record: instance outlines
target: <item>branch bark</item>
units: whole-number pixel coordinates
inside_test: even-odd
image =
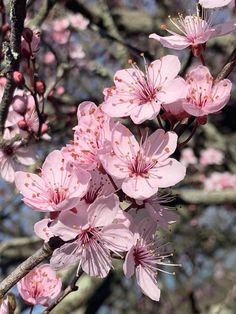
[[[11,0],[10,5],[10,20],[11,26],[10,43],[4,43],[3,52],[4,50],[5,55],[6,69],[5,73],[6,73],[7,82],[4,91],[0,107],[0,131],[3,135],[5,122],[8,113],[9,107],[11,103],[15,88],[15,84],[12,78],[12,72],[18,70],[20,61],[21,45],[21,35],[23,30],[26,13],[26,0],[20,0],[22,1],[15,0]]]
[[[233,52],[231,54],[226,63],[222,69],[217,76],[215,80],[215,83],[219,82],[219,81],[228,77],[233,70],[236,65],[236,48],[234,48]]]

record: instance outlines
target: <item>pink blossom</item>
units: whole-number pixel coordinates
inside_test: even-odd
[[[49,51],[45,53],[43,58],[43,62],[46,64],[52,64],[55,60],[55,55],[50,51]]]
[[[235,1],[231,0],[199,0],[199,3],[202,7],[207,8],[213,8],[222,7],[227,5]]]
[[[139,124],[147,120],[152,120],[158,115],[161,108],[161,104],[171,103],[185,97],[186,93],[186,88],[184,80],[177,76],[180,70],[180,61],[176,56],[168,55],[151,63],[148,67],[145,64],[145,74],[136,66],[132,68],[117,71],[114,77],[115,88],[105,89],[105,99],[101,109],[112,117],[123,117],[130,116],[134,123]]]
[[[115,253],[127,251],[130,247],[132,242],[132,235],[125,225],[115,220],[119,211],[119,199],[115,194],[108,196],[103,196],[96,199],[86,210],[77,208],[77,214],[70,211],[66,212],[62,212],[59,216],[58,221],[53,222],[50,229],[55,236],[58,236],[65,241],[71,241],[60,248],[55,250],[51,259],[51,264],[54,268],[59,269],[70,266],[80,260],[80,264],[84,272],[90,275],[103,278],[107,275],[112,265],[110,251]]]
[[[29,206],[36,210],[44,212],[49,211],[56,211],[69,210],[78,204],[80,199],[86,192],[88,188],[90,178],[90,174],[81,169],[75,169],[71,163],[65,160],[61,152],[56,150],[49,154],[42,167],[42,171],[40,176],[32,173],[18,172],[15,175],[15,182],[16,186],[24,196],[23,201]]]
[[[164,271],[159,267],[163,265],[174,266],[179,266],[175,264],[171,264],[163,262],[165,257],[171,256],[171,254],[163,255],[159,252],[158,245],[154,240],[154,235],[156,227],[155,223],[149,218],[145,218],[138,223],[135,223],[134,230],[133,245],[127,254],[125,260],[123,267],[124,272],[125,276],[129,278],[135,274],[136,276],[137,282],[141,289],[143,293],[153,300],[158,302],[160,298],[160,290],[157,284],[156,276],[158,271]]]
[[[70,14],[68,17],[69,20],[71,25],[72,26],[77,29],[84,30],[86,29],[89,23],[89,20],[87,19],[82,15],[78,13],[76,14]]]
[[[232,84],[230,80],[226,79],[222,80],[217,83],[213,83],[213,78],[209,71],[207,67],[200,65],[190,71],[186,76],[186,81],[188,85],[188,93],[186,98],[182,101],[182,105],[185,111],[191,115],[197,117],[206,116],[209,114],[217,112],[223,108],[227,103],[229,101]]]
[[[50,302],[58,296],[61,290],[62,282],[61,284],[61,279],[57,277],[56,272],[51,268],[49,264],[45,264],[31,270],[30,272],[17,283],[17,287],[20,294],[23,299],[28,303],[33,305],[37,305],[39,304],[44,306],[48,306]]]
[[[224,154],[219,150],[212,148],[208,148],[206,149],[201,151],[200,154],[200,160],[199,160],[201,165],[203,166],[212,165],[218,165],[222,164],[224,158]]]
[[[3,138],[9,142],[1,147],[0,152],[0,174],[3,179],[9,182],[14,182],[15,171],[23,170],[26,168],[23,166],[33,165],[36,161],[35,150],[30,147],[23,147],[21,141],[15,141],[11,142],[15,134],[9,131],[9,129],[5,129]]]
[[[62,150],[63,155],[69,160],[76,166],[82,167],[84,169],[91,170],[100,167],[100,160],[99,158],[100,154],[105,152],[110,141],[111,135],[111,131],[113,127],[113,122],[105,113],[101,111],[101,108],[96,106],[93,102],[84,102],[79,105],[77,114],[78,120],[78,125],[74,128],[75,132],[74,136],[74,140],[64,148]]]
[[[228,172],[218,173],[220,172],[213,172],[210,176],[210,177],[204,179],[203,183],[204,185],[204,190],[207,191],[214,191],[228,189],[236,189],[236,175],[234,175]]]
[[[181,153],[181,157],[180,162],[186,167],[191,164],[194,165],[198,163],[198,161],[195,155],[193,150],[191,149],[193,148],[184,148],[186,149],[182,149]]]
[[[173,132],[165,132],[161,129],[156,130],[154,133],[144,140],[142,140],[140,146],[138,143],[133,134],[126,127],[121,124],[117,124],[113,131],[111,144],[113,150],[110,154],[104,155],[101,159],[104,168],[112,177],[122,180],[122,190],[129,196],[136,199],[146,199],[155,194],[158,190],[158,188],[170,187],[176,184],[184,178],[186,169],[177,160],[168,157],[175,151],[177,144],[177,135]]]
[[[48,34],[52,39],[55,42],[61,45],[68,43],[70,35],[70,30],[68,30],[69,25],[69,21],[66,18],[62,19],[54,20],[51,26],[50,33]]]
[[[7,297],[3,299],[0,299],[0,314],[9,314],[8,298]]]
[[[180,50],[184,49],[188,47],[192,47],[192,50],[195,55],[201,54],[203,47],[202,45],[212,38],[225,35],[235,30],[236,29],[236,25],[235,21],[232,21],[225,23],[212,26],[212,20],[211,15],[208,19],[204,10],[203,12],[203,16],[200,17],[199,14],[184,17],[181,13],[178,18],[169,18],[171,23],[175,26],[176,31],[169,29],[165,26],[162,27],[168,32],[172,35],[168,36],[160,36],[154,33],[148,37],[158,41],[165,47]]]

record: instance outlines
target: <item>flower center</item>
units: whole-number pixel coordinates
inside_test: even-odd
[[[54,190],[50,190],[50,202],[56,204],[58,204],[65,200],[67,196],[67,193],[68,189],[62,188],[55,188]]]

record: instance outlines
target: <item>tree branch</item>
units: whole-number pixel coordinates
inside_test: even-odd
[[[12,72],[19,69],[20,56],[21,50],[21,36],[23,29],[24,25],[24,21],[26,14],[26,0],[20,0],[22,1],[15,0],[11,0],[10,5],[10,21],[11,25],[10,42],[9,44],[5,42],[3,49],[5,54],[6,72],[5,70],[7,81],[1,103],[0,108],[0,131],[3,135],[5,121],[8,113],[9,107],[11,103],[15,88],[15,84],[12,78]]]
[[[21,264],[6,278],[0,283],[0,298],[2,297],[22,278],[31,270],[35,267],[46,258],[51,256],[53,252],[56,248],[58,248],[64,244],[64,241],[57,237],[54,237],[50,239],[48,243],[44,243],[42,247],[38,250],[30,257]]]

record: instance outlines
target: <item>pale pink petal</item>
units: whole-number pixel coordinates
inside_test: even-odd
[[[100,160],[104,168],[107,172],[109,174],[113,177],[117,178],[118,179],[124,179],[127,175],[128,168],[127,163],[126,163],[119,158],[113,155],[107,154],[106,155],[102,155],[100,156]]]
[[[163,85],[166,81],[173,80],[178,74],[180,70],[181,66],[181,64],[178,57],[173,55],[166,55],[159,60],[153,61],[150,65],[148,69],[148,78],[151,79],[152,77],[154,87],[158,87]]]
[[[156,34],[153,34],[149,35],[149,38],[154,39],[160,42],[164,47],[173,49],[180,50],[184,49],[191,45],[191,43],[186,37],[179,35],[167,36],[163,37]]]
[[[84,272],[85,272],[91,276],[102,278],[106,277],[112,266],[111,257],[110,259],[109,251],[103,247],[104,246],[98,244],[96,240],[91,240],[92,244],[91,242],[87,249],[83,250],[83,254],[81,260],[81,266]]]
[[[161,129],[158,129],[150,135],[145,142],[143,146],[144,149],[147,155],[148,156],[152,157],[154,155],[158,160],[162,160],[167,158],[168,157],[176,150],[178,137],[176,133],[169,131],[168,133]]]
[[[72,242],[74,243],[67,243],[62,246],[54,251],[52,256],[50,260],[50,265],[51,265],[53,269],[58,270],[64,269],[78,262],[81,257],[82,252],[82,248],[80,246],[79,247],[77,242]]]
[[[160,290],[157,285],[157,282],[155,278],[152,274],[152,273],[140,265],[136,267],[136,276],[138,285],[141,287],[143,293],[153,300],[155,301],[159,301],[160,297]]]
[[[133,240],[133,234],[122,224],[115,223],[104,227],[102,231],[102,238],[106,244],[106,247],[115,252],[118,251],[118,252],[127,251],[129,250],[133,243],[132,238]]]
[[[19,171],[15,173],[15,183],[18,190],[20,190],[21,194],[23,194],[24,198],[24,202],[29,206],[40,211],[51,211],[53,210],[49,204],[48,201],[46,194],[45,187],[45,183],[42,179],[41,177],[32,173],[28,173]]]
[[[8,158],[4,156],[1,158],[0,167],[0,174],[2,178],[8,182],[14,182],[16,168],[16,164],[13,159],[12,157]]]
[[[135,78],[142,79],[140,80],[144,79],[144,74],[141,70],[132,68],[128,68],[130,69],[119,70],[115,73],[114,78],[114,82],[117,88],[123,89],[127,91],[130,89],[128,88],[132,88],[134,84],[137,84]]]
[[[110,195],[105,197],[105,196],[98,197],[89,207],[88,212],[88,220],[91,224],[92,226],[97,227],[106,226],[112,223],[116,216],[119,209],[119,199],[116,195],[112,194]]]
[[[231,2],[233,1],[231,0],[199,0],[199,4],[200,4],[205,8],[211,8],[222,7],[227,5]]]
[[[173,186],[180,182],[184,178],[186,173],[186,169],[181,163],[176,160],[172,158],[168,158],[167,160],[162,162],[159,166],[152,169],[151,168],[150,174],[152,178],[152,181],[153,182],[149,183],[154,185],[154,182],[158,187],[163,188]]]
[[[36,223],[35,223],[34,227],[34,231],[38,237],[39,237],[45,241],[46,242],[48,242],[51,236],[52,238],[53,234],[50,230],[48,226],[48,224],[53,220],[46,218],[41,220]]]
[[[139,99],[135,99],[133,95],[130,92],[130,95],[122,95],[120,94],[111,96],[107,98],[102,105],[102,110],[111,117],[125,117],[130,115],[136,107],[140,104],[140,100]]]
[[[123,266],[123,270],[126,277],[129,278],[134,275],[135,269],[134,251],[134,247],[133,247],[128,251],[130,252],[127,252]]]
[[[16,154],[17,158],[19,162],[25,165],[31,165],[35,164],[36,160],[37,160],[36,155],[35,149],[31,147],[21,147],[17,149]]]
[[[150,178],[146,178],[141,176],[135,176],[128,178],[123,182],[122,187],[123,192],[129,196],[129,197],[140,200],[146,199],[150,197],[156,193],[158,191],[159,183],[157,180],[150,182]]]
[[[172,80],[167,82],[167,83],[162,86],[161,90],[158,94],[158,100],[164,103],[172,103],[179,100],[184,99],[186,96],[188,91],[186,82],[185,81],[183,78],[178,77],[178,78]]]
[[[115,153],[118,157],[125,158],[131,158],[137,153],[139,149],[139,145],[133,134],[132,134],[130,130],[120,123],[118,123],[114,129],[112,135],[112,146]]]
[[[153,100],[145,103],[139,106],[138,105],[135,109],[134,108],[130,114],[130,116],[132,120],[135,124],[139,124],[142,123],[147,120],[151,120],[156,118],[156,117],[159,113],[161,108],[160,103],[155,100]]]
[[[93,114],[98,108],[95,103],[94,103],[90,101],[85,101],[81,103],[80,104],[78,107],[77,113],[77,117],[78,121],[79,121],[81,117]]]

